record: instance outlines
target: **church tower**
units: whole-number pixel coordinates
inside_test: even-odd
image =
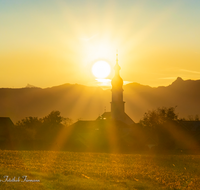
[[[116,55],[116,64],[114,68],[115,72],[115,74],[111,82],[112,86],[112,95],[111,110],[111,114],[113,119],[117,119],[121,118],[122,119],[124,115],[124,106],[125,102],[123,100],[123,81],[121,77],[120,76],[119,72],[121,68],[120,67],[118,63],[118,52]]]
[[[130,125],[130,126],[134,124],[134,122],[125,112],[125,103],[123,100],[123,79],[121,78],[119,73],[121,68],[120,67],[118,63],[118,52],[116,55],[116,64],[114,68],[115,72],[115,74],[111,82],[112,86],[112,91],[111,89],[112,95],[111,108],[111,112],[105,112],[100,116],[96,119],[98,120],[99,119],[109,120],[109,119],[122,122],[125,124]]]

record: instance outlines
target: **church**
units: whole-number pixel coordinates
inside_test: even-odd
[[[125,112],[125,103],[123,100],[123,80],[120,76],[119,72],[121,68],[118,63],[118,53],[116,56],[116,64],[114,68],[115,72],[115,74],[111,82],[112,86],[112,91],[111,89],[112,94],[111,111],[112,112],[106,112],[101,115],[98,119],[110,119],[123,122],[124,123],[128,125],[133,125],[134,123],[134,122]]]
[[[83,126],[83,123],[89,123],[101,120],[111,121],[110,120],[117,122],[120,122],[126,125],[131,126],[135,124],[133,120],[125,113],[125,103],[123,100],[123,80],[120,76],[120,72],[121,68],[118,63],[118,52],[116,55],[116,63],[114,67],[115,73],[115,74],[112,80],[111,81],[112,87],[111,92],[112,92],[111,111],[109,112],[105,112],[96,119],[97,120],[91,121],[80,120],[74,124],[76,124],[81,123]]]
[[[123,99],[123,80],[120,76],[120,70],[121,68],[118,63],[118,53],[116,56],[116,63],[114,68],[115,74],[111,82],[112,86],[111,93],[112,91],[111,108],[111,112],[105,112],[101,115],[95,120],[89,120],[91,121],[84,120],[80,120],[73,124],[69,128],[69,137],[66,144],[66,149],[70,151],[86,151],[120,152],[125,151],[131,148],[133,144],[133,140],[138,138],[134,136],[135,134],[134,130],[137,124],[125,113],[125,103]]]

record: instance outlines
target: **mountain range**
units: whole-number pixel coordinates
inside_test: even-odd
[[[100,87],[93,87],[76,84],[67,84],[43,89],[29,85],[25,88],[0,88],[0,117],[10,117],[14,123],[26,117],[32,116],[35,117],[43,117],[49,114],[51,111],[56,110],[60,111],[62,116],[70,118],[75,122],[79,119],[93,120],[106,111],[110,111],[111,93],[111,89],[104,90]],[[124,86],[124,91],[125,111],[135,122],[138,122],[143,116],[146,111],[160,107],[166,107],[177,106],[176,111],[180,117],[184,117],[186,118],[190,115],[200,115],[200,80],[183,80],[182,78],[178,77],[173,83],[168,86],[153,87],[142,85],[138,83],[130,83]]]

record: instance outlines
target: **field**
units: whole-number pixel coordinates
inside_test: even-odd
[[[31,189],[35,190],[42,189],[68,189],[72,190],[77,189],[85,190],[96,189],[109,189],[117,190],[132,189],[143,190],[148,189],[152,190],[167,189],[200,189],[200,155],[154,155],[132,154],[117,154],[95,153],[87,153],[43,151],[12,151],[0,150],[0,189]],[[27,176],[25,181],[23,176]]]

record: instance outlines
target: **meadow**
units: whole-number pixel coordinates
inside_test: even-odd
[[[75,190],[108,189],[123,190],[127,189],[138,190],[143,190],[147,189],[151,190],[168,189],[200,189],[200,155],[194,155],[180,154],[176,155],[150,154],[119,154],[97,153],[84,153],[57,151],[22,151],[0,150],[0,189],[32,189],[36,190],[41,189],[66,189]],[[27,176],[25,181],[23,176]]]

